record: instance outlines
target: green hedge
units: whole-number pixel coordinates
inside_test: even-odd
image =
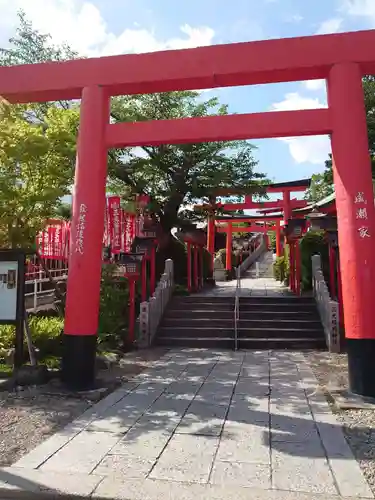
[[[273,275],[276,280],[281,282],[288,283],[289,279],[290,272],[289,253],[289,245],[284,245],[284,255],[277,257],[273,265]]]
[[[284,282],[286,278],[286,261],[284,256],[281,256],[277,257],[273,265],[273,273],[274,277],[277,281]]]
[[[39,358],[42,359],[49,356],[61,356],[61,335],[63,328],[63,319],[56,317],[50,317],[46,318],[40,317],[29,317],[29,326],[32,338],[33,344],[39,351]],[[0,362],[4,362],[8,352],[10,350],[14,347],[15,339],[15,328],[12,326],[4,325],[0,325]],[[25,359],[27,359],[27,346],[25,340]]]
[[[274,231],[268,233],[270,245],[270,249],[274,252],[276,252],[276,232]]]

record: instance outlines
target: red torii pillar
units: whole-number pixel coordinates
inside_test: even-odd
[[[207,223],[207,249],[210,254],[210,261],[211,271],[213,272],[214,267],[215,247],[215,213],[213,209],[209,212]]]
[[[276,220],[276,256],[279,257],[282,255],[281,233],[280,221],[281,220]]]
[[[62,379],[70,388],[85,389],[91,386],[95,379],[96,348],[100,294],[102,261],[102,247],[104,224],[107,166],[107,152],[105,140],[105,133],[109,118],[109,97],[104,89],[98,86],[83,88],[80,110],[80,120],[77,150],[77,160],[75,176],[75,188],[73,200],[72,241],[70,252],[65,321],[63,338]]]
[[[327,83],[328,101],[333,132],[331,137],[333,156],[333,167],[338,225],[338,233],[342,282],[342,292],[344,307],[344,317],[347,345],[350,391],[361,395],[375,397],[375,334],[373,298],[375,290],[374,241],[375,235],[375,218],[374,199],[365,110],[362,83],[362,73],[358,63],[350,62],[342,62],[334,65],[330,71]]]
[[[195,291],[198,291],[200,286],[199,275],[199,249],[198,245],[195,244],[193,247],[194,255],[194,287]]]
[[[187,288],[189,293],[193,292],[192,291],[192,253],[191,242],[187,240]]]
[[[267,230],[267,223],[265,220],[263,224],[263,229],[265,244],[267,251],[269,248],[269,238]]]
[[[231,271],[232,267],[232,253],[233,233],[233,226],[231,222],[228,222],[226,236],[226,271]]]

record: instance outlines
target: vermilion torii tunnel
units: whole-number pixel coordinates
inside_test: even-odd
[[[136,146],[314,135],[331,135],[337,211],[345,326],[347,339],[351,390],[360,394],[375,396],[375,327],[372,299],[375,286],[374,240],[375,236],[375,213],[365,111],[362,86],[362,76],[375,73],[375,30],[359,32],[212,46],[201,48],[18,66],[0,68],[0,95],[11,103],[40,102],[65,99],[82,99],[75,184],[72,230],[73,238],[70,257],[64,339],[63,378],[70,386],[83,387],[93,384],[98,318],[103,227],[108,148]],[[109,124],[109,100],[112,95],[146,93],[308,80],[327,79],[328,108],[143,122]]]
[[[253,195],[246,194],[237,189],[223,190],[217,190],[214,195],[210,195],[210,203],[194,206],[195,210],[205,209],[208,211],[207,230],[207,248],[211,255],[213,267],[215,244],[215,211],[219,208],[226,211],[247,210],[257,210],[265,215],[270,211],[271,213],[282,209],[284,224],[287,224],[288,220],[291,216],[293,210],[299,208],[304,208],[307,204],[306,200],[299,200],[291,197],[292,192],[304,192],[310,187],[311,179],[300,179],[300,180],[270,184],[263,187],[266,194],[273,193],[282,193],[282,199],[278,199],[274,201],[253,201]],[[220,203],[215,200],[219,196],[227,197],[232,195],[244,195],[244,201],[235,203],[229,202]],[[282,251],[280,220],[276,219],[276,250],[277,256],[280,256]],[[227,264],[230,261],[227,253]],[[229,231],[226,235],[229,235],[230,227],[228,227]]]

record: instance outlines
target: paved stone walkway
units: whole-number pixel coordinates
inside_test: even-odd
[[[32,492],[39,500],[43,493],[88,496],[99,498],[138,500],[265,500],[321,500],[341,497],[374,498],[323,395],[316,393],[316,380],[301,353],[285,352],[215,352],[207,350],[182,349],[169,351],[150,368],[105,398],[60,432],[50,438],[11,467],[0,470],[0,498],[19,492]]]
[[[291,293],[288,288],[281,283],[276,281],[273,277],[273,252],[265,252],[258,260],[258,266],[256,263],[249,268],[241,278],[241,285],[240,296],[246,297],[251,296],[275,296],[288,295]],[[237,280],[222,282],[217,282],[215,287],[194,295],[196,296],[233,296],[235,292],[237,284]]]

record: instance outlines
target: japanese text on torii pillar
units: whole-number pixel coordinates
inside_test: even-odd
[[[357,229],[360,237],[363,239],[366,238],[370,238],[369,227],[366,225],[368,217],[367,210],[367,199],[365,199],[363,192],[358,192],[355,198],[354,202],[357,207],[356,212],[356,218],[360,223],[360,227]]]

